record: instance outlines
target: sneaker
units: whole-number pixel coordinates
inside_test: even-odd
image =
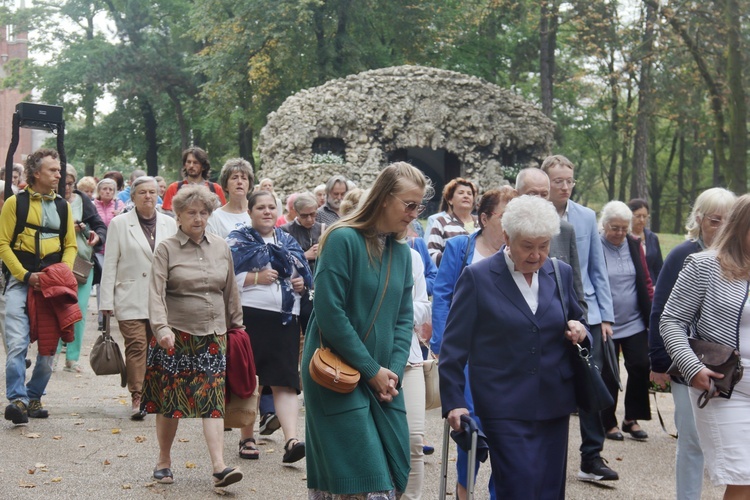
[[[19,400],[13,401],[6,407],[4,417],[6,420],[10,420],[15,425],[28,423],[28,413],[26,404]]]
[[[597,457],[591,460],[582,460],[580,470],[577,477],[582,480],[595,481],[610,481],[619,479],[619,475],[607,466],[605,460],[601,457]]]
[[[267,413],[262,416],[260,421],[259,428],[259,433],[262,435],[270,435],[280,428],[280,422],[277,417],[275,413]]]
[[[28,416],[32,418],[43,419],[48,418],[49,414],[47,410],[44,409],[42,404],[40,400],[30,400],[28,408]]]

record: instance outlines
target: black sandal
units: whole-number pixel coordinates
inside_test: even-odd
[[[292,438],[287,441],[284,447],[285,452],[283,456],[282,463],[293,463],[298,461],[305,457],[305,443],[302,441],[300,441],[296,438]],[[291,442],[295,442],[294,445],[290,446]]]
[[[213,477],[217,480],[213,482],[215,487],[224,487],[238,482],[243,479],[243,473],[236,467],[226,467],[222,472],[218,473],[214,473]]]
[[[163,484],[170,484],[174,483],[173,472],[172,474],[171,468],[164,468],[162,469],[155,469],[153,473],[153,477],[158,483]]]
[[[239,444],[239,457],[243,459],[249,459],[254,460],[259,459],[260,452],[256,445],[256,442],[254,438],[250,437],[240,441]],[[252,452],[252,454],[242,453],[248,451]]]

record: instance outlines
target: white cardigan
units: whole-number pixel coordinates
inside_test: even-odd
[[[660,330],[667,351],[688,383],[704,366],[690,348],[687,340],[689,332],[701,339],[732,347],[739,348],[739,325],[744,306],[748,297],[749,283],[745,280],[728,280],[723,276],[715,250],[689,255],[661,315]]]
[[[100,289],[100,310],[113,310],[118,321],[141,319],[148,319],[149,282],[153,257],[153,253],[139,222],[136,210],[114,217],[108,227],[104,261]],[[176,233],[177,227],[175,220],[157,211],[155,242],[155,249],[160,242]]]

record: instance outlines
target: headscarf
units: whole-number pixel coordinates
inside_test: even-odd
[[[260,272],[269,262],[272,268],[278,272],[282,293],[282,324],[286,325],[291,321],[294,302],[293,288],[291,282],[291,277],[295,269],[302,278],[307,287],[312,287],[312,275],[303,251],[295,239],[287,233],[278,228],[274,229],[275,243],[266,243],[261,235],[254,229],[246,225],[229,233],[226,240],[232,252],[235,275],[245,272]]]

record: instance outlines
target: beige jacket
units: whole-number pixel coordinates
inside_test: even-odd
[[[112,219],[108,229],[103,270],[100,289],[100,310],[113,310],[117,320],[148,319],[149,282],[153,257],[153,253],[139,223],[136,211],[133,210]],[[155,238],[155,248],[165,239],[175,234],[177,227],[175,220],[168,216],[157,212],[157,220]]]

